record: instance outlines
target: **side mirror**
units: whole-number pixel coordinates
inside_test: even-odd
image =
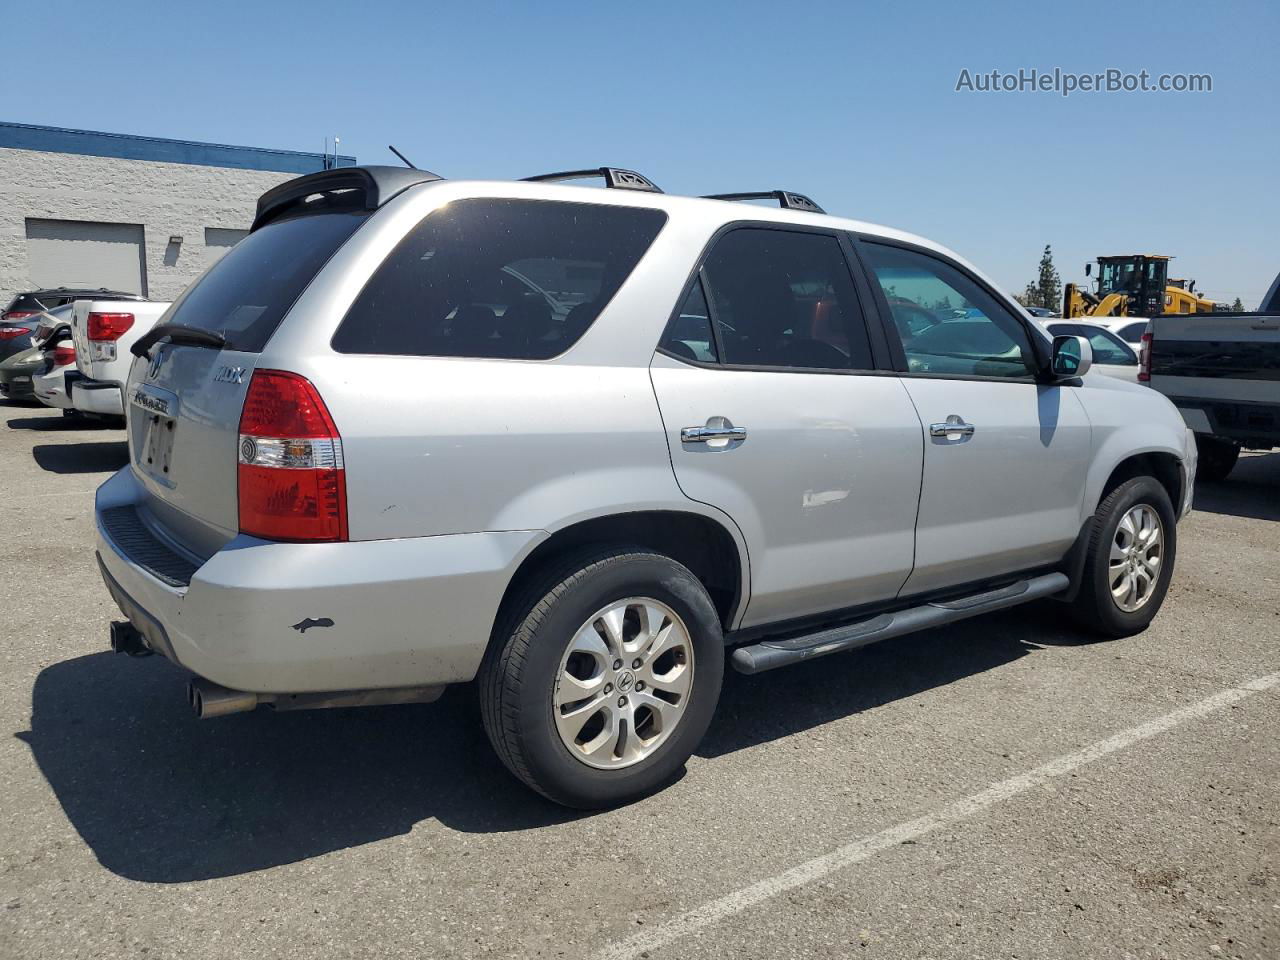
[[[1088,263],[1085,267],[1085,273],[1086,277],[1091,276],[1092,269],[1093,263]]]
[[[1087,339],[1080,336],[1061,335],[1054,338],[1051,357],[1051,372],[1056,378],[1069,379],[1084,376],[1092,366],[1093,359],[1091,345]]]

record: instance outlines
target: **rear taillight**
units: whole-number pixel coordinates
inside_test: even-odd
[[[89,312],[87,322],[87,336],[90,341],[116,341],[133,326],[135,319],[134,315],[129,313],[111,313]]]
[[[1153,342],[1153,334],[1149,332],[1144,332],[1141,337],[1139,356],[1139,371],[1136,378],[1141,382],[1149,382],[1151,378],[1151,369]]]
[[[9,340],[32,333],[29,329],[22,327],[0,326],[0,340]]]
[[[74,348],[69,345],[61,345],[54,348],[52,355],[54,366],[62,366],[76,363],[76,356]]]
[[[37,311],[27,311],[13,310],[0,314],[0,321],[12,323],[37,315]]]
[[[134,325],[135,317],[130,313],[89,312],[87,320],[87,335],[89,342],[90,360],[113,361],[117,358],[117,340]]]
[[[265,539],[291,541],[342,541],[347,539],[347,509],[342,440],[314,384],[296,373],[274,370],[259,370],[254,373],[245,400],[239,428],[238,490],[239,494],[239,531]]]

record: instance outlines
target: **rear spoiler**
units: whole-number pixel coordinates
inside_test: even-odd
[[[417,184],[441,180],[440,176],[424,170],[385,166],[337,168],[306,175],[285,182],[260,195],[251,232],[285,215],[306,211],[359,210],[375,210],[399,194]]]

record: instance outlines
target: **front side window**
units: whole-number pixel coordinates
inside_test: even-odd
[[[432,212],[405,236],[368,281],[332,338],[335,351],[349,353],[540,360],[562,354],[586,332],[649,247],[667,218],[662,211],[592,204],[493,198],[478,198],[452,202]]]
[[[719,239],[703,265],[703,277],[725,364],[736,365],[835,370],[869,370],[873,365],[865,324],[841,245],[835,236],[767,229],[745,228],[731,231]]]
[[[1026,330],[1013,314],[975,281],[946,262],[916,251],[875,243],[864,243],[862,248],[887,300],[893,326],[902,344],[910,373],[946,376],[975,376],[999,378],[1022,378],[1030,375],[1034,366]]]

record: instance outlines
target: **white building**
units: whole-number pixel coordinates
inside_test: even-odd
[[[17,292],[50,287],[104,287],[165,300],[172,298],[249,230],[258,195],[286,179],[333,166],[354,166],[354,157],[211,144],[0,122],[0,309]]]

